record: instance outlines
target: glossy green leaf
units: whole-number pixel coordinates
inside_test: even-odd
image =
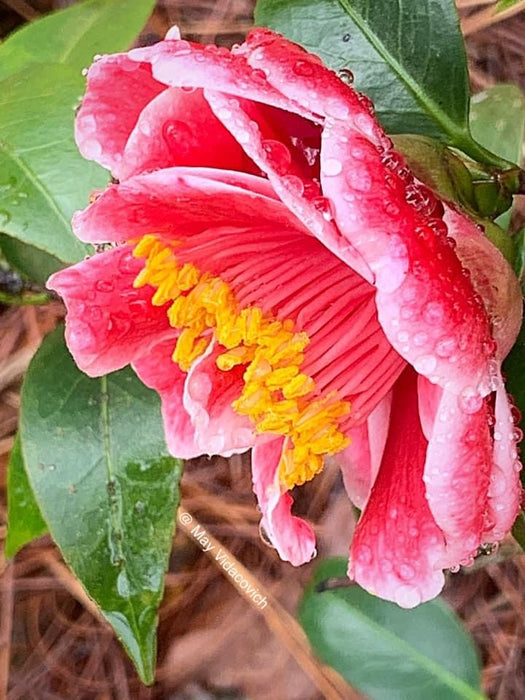
[[[369,96],[375,104],[378,117],[388,133],[414,133],[438,138],[463,150],[474,158],[486,162],[498,162],[471,138],[468,126],[468,105],[469,93],[466,57],[455,6],[453,0],[394,0],[387,2],[372,2],[368,0],[259,0],[255,13],[257,23],[275,29],[317,54],[333,69],[350,68],[355,75],[355,87]]]
[[[65,63],[78,72],[91,63],[95,54],[110,53],[127,49],[131,44],[145,23],[153,8],[153,0],[90,0],[73,5],[67,9],[49,14],[37,21],[25,25],[19,30],[13,33],[0,47],[0,80],[32,63]]]
[[[8,558],[12,557],[26,544],[48,531],[36,501],[26,473],[21,450],[19,436],[18,436],[12,449],[8,466],[7,488],[8,508],[8,526],[5,544],[5,553]]]
[[[90,249],[73,236],[70,225],[72,212],[86,206],[90,190],[106,185],[108,174],[96,164],[85,161],[77,150],[73,135],[74,109],[83,90],[83,79],[64,66],[41,65],[10,77],[0,83],[0,230],[56,258],[64,264],[81,260]]]
[[[472,134],[477,141],[492,152],[511,162],[520,163],[523,158],[523,151],[525,136],[525,95],[517,86],[510,84],[499,84],[475,95],[471,101],[470,123]],[[506,229],[510,225],[511,209],[498,218],[499,225]]]
[[[63,342],[62,332],[59,328],[45,340],[28,369],[22,392],[21,437],[27,472],[43,516],[66,561],[117,633],[145,682],[152,683],[154,675],[157,609],[163,593],[163,583],[173,536],[175,510],[178,504],[181,463],[168,456],[164,440],[159,398],[156,393],[146,388],[129,368],[98,379],[91,379],[78,370]]]
[[[345,577],[346,561],[342,559],[328,559],[317,567],[312,583],[306,590],[299,609],[299,619],[313,647],[323,662],[333,667],[353,685],[373,700],[481,700],[479,663],[473,643],[451,610],[441,600],[432,601],[411,610],[404,610],[393,604],[372,596],[356,585],[331,589],[320,582]]]

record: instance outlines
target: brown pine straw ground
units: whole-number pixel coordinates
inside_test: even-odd
[[[279,600],[266,616],[250,607],[199,548],[180,530],[175,538],[160,616],[158,673],[153,688],[142,687],[113,634],[65,566],[48,536],[26,547],[8,564],[0,553],[0,700],[203,700],[250,697],[254,700],[317,700],[321,698],[355,697],[351,691],[337,690],[337,680],[311,661],[302,638],[277,605],[292,613],[313,565],[296,569],[284,563],[261,540],[258,527],[259,516],[252,497],[248,457],[198,459],[188,464],[183,479],[183,505],[256,577],[259,587]],[[500,563],[496,554],[490,566],[449,576],[445,593],[476,640],[483,662],[483,685],[488,697],[500,700],[522,700],[525,696],[525,557],[517,556]],[[0,544],[6,533],[6,466],[16,430],[21,379],[33,353],[63,313],[59,303],[46,307],[0,308]],[[525,88],[525,12],[512,11],[494,19],[491,0],[458,0],[467,39],[473,89],[477,91],[501,80],[513,81]],[[252,0],[161,0],[142,35],[142,44],[157,41],[171,24],[178,23],[186,37],[228,45],[241,39],[252,23]],[[319,538],[320,555],[346,554],[353,525],[353,516],[336,469],[330,467],[297,495],[297,510],[315,523]],[[0,33],[2,37],[25,20],[30,21],[49,11],[72,3],[62,0],[1,0],[0,5]],[[525,9],[525,2],[518,3],[517,10]]]

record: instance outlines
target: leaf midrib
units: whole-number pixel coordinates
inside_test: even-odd
[[[372,618],[362,613],[357,607],[353,607],[337,596],[331,595],[331,599],[340,609],[346,611],[350,607],[352,614],[358,618],[380,636],[387,640],[393,647],[398,646],[405,655],[415,660],[422,667],[435,677],[439,679],[443,678],[444,683],[455,691],[462,693],[462,697],[468,698],[471,700],[486,700],[485,696],[479,693],[460,678],[441,665],[436,662],[429,657],[419,652],[410,644],[384,627],[375,622]]]
[[[104,457],[108,482],[116,483],[112,456],[111,437],[109,413],[109,395],[107,375],[100,377],[100,412],[101,424],[103,435]],[[128,618],[132,626],[136,640],[141,640],[140,629],[135,611],[130,594],[123,596],[119,593],[119,597],[123,598],[127,601],[130,614]],[[118,520],[118,510],[111,498],[108,498],[109,510],[111,517],[111,526],[114,532],[120,531]],[[128,571],[126,564],[127,560],[124,554],[122,540],[116,538],[116,547],[122,564],[122,568],[129,580]]]

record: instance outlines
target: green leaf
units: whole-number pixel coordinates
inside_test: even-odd
[[[255,16],[257,24],[267,26],[280,32],[317,54],[333,69],[350,68],[355,75],[355,87],[369,96],[375,104],[378,117],[387,132],[394,134],[405,133],[420,134],[438,138],[459,148],[475,159],[508,167],[483,150],[470,136],[468,125],[468,74],[464,45],[453,0],[438,2],[431,0],[392,0],[388,2],[372,2],[368,0],[258,0]]]
[[[346,561],[342,559],[330,559],[320,563],[300,605],[299,619],[313,647],[323,662],[332,666],[346,679],[373,700],[456,700],[460,699],[481,700],[479,662],[471,640],[451,610],[441,601],[432,601],[408,611],[369,594],[356,585],[342,588],[328,588],[319,593],[318,585],[327,579],[345,577]]]
[[[12,557],[26,544],[48,531],[34,497],[25,469],[18,435],[12,449],[8,466],[7,488],[8,510],[8,527],[5,545],[5,553],[8,558]]]
[[[523,550],[525,550],[525,512],[521,509],[513,526],[512,533],[513,537]]]
[[[525,324],[523,324],[515,344],[511,351],[504,361],[503,366],[503,372],[506,378],[506,384],[508,392],[512,395],[515,403],[521,414],[520,428],[525,431]],[[525,474],[522,470],[522,480],[525,480]]]
[[[499,84],[473,96],[471,100],[470,125],[473,137],[481,144],[492,152],[511,162],[521,163],[523,156],[523,147],[525,136],[525,97],[523,93],[516,85],[508,84]],[[507,230],[510,223],[511,209],[499,217],[498,224]]]
[[[156,648],[157,609],[163,593],[163,583],[174,530],[174,517],[179,498],[180,462],[168,456],[164,441],[159,399],[156,393],[146,388],[129,368],[97,379],[91,379],[79,371],[64,344],[59,328],[45,340],[28,369],[22,391],[21,436],[26,468],[38,503],[51,533],[61,550],[66,561],[117,633],[144,682],[153,683]]]
[[[36,283],[43,286],[51,274],[63,268],[66,265],[55,257],[48,254],[34,246],[31,246],[4,234],[0,233],[0,250],[11,268]]]
[[[78,3],[67,9],[49,14],[37,21],[25,25],[9,37],[0,47],[0,80],[18,71],[32,63],[65,63],[78,72],[91,63],[95,54],[110,53],[127,49],[145,23],[153,8],[153,0],[90,0],[86,2]]]
[[[513,264],[514,270],[523,287],[525,280],[525,227],[522,227],[513,237],[515,254]]]
[[[73,136],[74,109],[83,90],[82,78],[63,65],[39,65],[30,70],[14,75],[0,83],[0,230],[56,258],[64,264],[80,261],[91,249],[73,236],[70,225],[71,216],[75,210],[86,206],[90,191],[107,184],[108,174],[99,166],[84,160],[78,151]]]

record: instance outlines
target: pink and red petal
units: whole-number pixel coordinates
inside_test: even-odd
[[[367,421],[349,430],[350,444],[347,448],[337,455],[336,461],[341,470],[346,491],[350,499],[361,511],[365,506],[378,473],[382,459],[388,433],[392,397],[389,393],[376,407],[370,414]]]
[[[73,229],[79,238],[87,242],[121,242],[137,238],[153,232],[174,238],[186,237],[204,229],[226,227],[241,227],[270,224],[277,227],[304,230],[303,226],[282,203],[277,200],[269,183],[262,178],[248,174],[201,168],[179,168],[175,167],[135,177],[120,184],[111,186],[86,209],[76,213],[73,219]]]
[[[309,561],[316,555],[315,542],[315,535],[311,526],[304,520],[291,514],[293,500],[289,493],[282,490],[279,477],[278,470],[284,443],[284,438],[261,437],[257,441],[252,453],[252,468],[254,489],[262,514],[261,525],[266,535],[284,561],[289,561],[293,566],[298,566]]]
[[[483,540],[482,535],[484,526],[490,475],[492,467],[492,442],[489,429],[490,402],[476,394],[460,397],[443,389],[434,404],[434,413],[424,469],[424,478],[427,500],[434,519],[445,537],[446,547],[443,560],[439,563],[443,569],[471,562]],[[435,386],[428,386],[428,380],[421,378],[419,385],[420,397],[429,391],[435,396]]]
[[[498,542],[510,531],[519,511],[522,490],[519,472],[523,468],[518,456],[518,444],[522,438],[521,431],[515,426],[511,403],[505,389],[501,375],[495,378],[495,396],[493,446],[493,463],[488,494],[488,510],[483,537],[484,542]]]
[[[239,145],[210,110],[201,90],[170,88],[157,95],[142,111],[123,151],[122,159],[114,173],[119,179],[123,180],[140,173],[175,166],[196,166],[200,168],[224,168],[254,173],[258,171]]]
[[[255,437],[252,424],[246,416],[241,416],[233,410],[232,403],[239,398],[243,388],[243,379],[244,367],[238,366],[227,372],[219,370],[216,363],[217,357],[225,349],[211,342],[207,351],[194,362],[188,373],[184,391],[183,402],[185,410],[189,414],[196,433],[195,438],[201,453],[227,455],[245,452],[254,445]]]
[[[130,246],[122,246],[99,254],[51,276],[46,285],[61,295],[67,307],[66,330],[66,342],[80,369],[90,376],[98,376],[120,369],[145,353],[167,334],[172,333],[164,308],[154,307],[150,303],[154,291],[150,288],[133,289],[133,281],[142,267],[142,261],[132,258]]]
[[[413,607],[436,596],[443,586],[444,577],[439,564],[444,552],[443,536],[430,511],[425,495],[423,473],[427,444],[419,421],[417,395],[417,378],[412,369],[407,368],[394,387],[390,427],[381,465],[369,498],[353,538],[348,575],[368,591],[383,598],[397,602],[401,607]]]
[[[128,138],[135,126],[142,110],[158,95],[166,89],[164,85],[153,78],[150,64],[145,62],[139,63],[130,59],[127,54],[116,54],[103,57],[94,63],[89,70],[87,80],[87,90],[75,123],[75,135],[78,146],[85,159],[94,160],[115,173],[117,173]]]
[[[417,184],[405,170],[399,157],[392,151],[381,152],[347,122],[334,121],[324,139],[321,152],[321,176],[324,193],[333,200],[336,219],[341,231],[362,255],[375,274],[376,297],[379,319],[390,342],[403,357],[432,382],[457,393],[474,388],[484,393],[489,392],[489,363],[494,351],[488,316],[457,256],[440,215],[440,203],[426,190]]]

